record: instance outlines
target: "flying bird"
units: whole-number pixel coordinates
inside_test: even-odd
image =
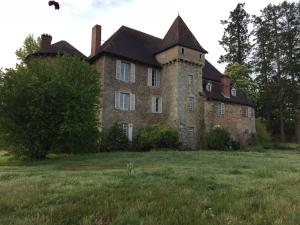
[[[52,0],[48,2],[49,7],[50,6],[54,5],[55,10],[59,10],[60,6],[58,2]]]

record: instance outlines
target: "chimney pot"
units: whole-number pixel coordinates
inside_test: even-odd
[[[222,75],[221,78],[221,82],[222,92],[221,92],[224,97],[229,98],[230,98],[230,78],[226,75]]]
[[[91,50],[91,55],[95,55],[100,47],[101,47],[101,26],[97,24],[92,28],[92,33]]]
[[[42,34],[41,37],[41,49],[45,49],[51,46],[52,38],[52,36],[48,34]]]

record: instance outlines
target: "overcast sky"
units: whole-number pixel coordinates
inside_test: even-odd
[[[102,37],[103,41],[107,40],[120,26],[124,25],[158,37],[162,39],[172,23],[179,13],[185,22],[203,47],[209,52],[205,57],[210,61],[222,72],[224,71],[224,65],[217,63],[219,57],[224,51],[217,41],[221,39],[223,32],[223,27],[220,23],[220,19],[227,19],[231,10],[234,9],[238,2],[246,2],[245,7],[249,14],[258,14],[260,9],[271,3],[277,4],[283,1],[277,0],[210,0],[206,1],[196,0],[57,0],[61,6],[61,10],[54,10],[54,8],[48,6],[48,0],[7,0],[1,1],[0,16],[0,67],[5,68],[14,67],[17,61],[15,55],[15,50],[21,46],[23,41],[28,34],[32,34],[36,37],[44,33],[52,34],[53,39],[53,43],[62,40],[66,40],[79,50],[86,55],[90,55],[91,37],[91,29],[96,24],[102,25]]]

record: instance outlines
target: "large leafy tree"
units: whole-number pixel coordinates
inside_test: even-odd
[[[286,127],[295,127],[295,117],[297,109],[299,109],[299,71],[299,64],[300,26],[299,3],[292,3],[284,2],[278,5],[269,5],[262,10],[260,16],[254,16],[254,28],[255,44],[252,65],[256,74],[256,79],[259,86],[259,104],[258,113],[267,120],[274,133],[280,130],[281,141],[285,140],[285,136]]]
[[[18,48],[15,53],[17,58],[20,62],[20,64],[22,64],[24,63],[27,56],[35,52],[40,48],[40,44],[41,40],[40,37],[36,38],[31,34],[27,36],[24,41],[22,47]]]
[[[225,26],[224,34],[221,41],[219,41],[220,45],[225,49],[226,54],[220,56],[219,61],[221,63],[225,63],[232,64],[236,63],[241,64],[246,64],[247,60],[251,47],[249,39],[250,33],[249,35],[248,26],[250,22],[250,17],[248,13],[244,10],[245,3],[238,3],[235,9],[230,12],[229,20],[221,20],[221,24]]]
[[[99,81],[99,76],[95,68],[85,61],[79,58],[68,56],[60,56],[54,59],[31,59],[26,66],[20,66],[15,69],[8,70],[5,75],[1,77],[0,94],[0,127],[4,138],[11,148],[12,152],[20,156],[26,156],[31,158],[44,159],[47,154],[53,150],[67,152],[84,152],[95,148],[98,132],[97,116],[99,105],[100,86]]]
[[[255,104],[257,100],[257,86],[255,81],[251,78],[250,73],[250,69],[245,65],[241,65],[236,63],[236,64],[231,65],[227,66],[225,70],[225,74],[229,76],[234,85],[236,86],[238,90],[246,96]]]

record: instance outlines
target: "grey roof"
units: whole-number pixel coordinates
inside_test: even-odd
[[[80,57],[86,59],[88,58],[82,53],[66,41],[62,40],[53,44],[49,47],[44,49],[42,49],[28,56],[28,58],[32,57],[33,56],[55,56],[59,54],[63,54],[67,55]]]

